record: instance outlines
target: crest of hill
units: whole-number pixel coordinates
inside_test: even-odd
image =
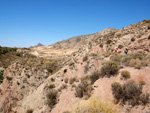
[[[66,40],[61,41],[56,43],[49,46],[51,49],[79,49],[81,46],[86,44],[93,39],[98,37],[101,36],[105,35],[109,33],[118,31],[118,29],[112,28],[108,28],[104,30],[96,33],[86,35],[82,35],[73,37]]]
[[[35,47],[44,46],[43,44],[39,43],[36,45],[35,46]]]

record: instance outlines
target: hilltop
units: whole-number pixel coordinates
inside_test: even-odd
[[[95,38],[97,38],[97,37],[105,35],[109,33],[117,31],[117,29],[112,28],[108,28],[104,30],[96,33],[85,35],[78,36],[70,38],[69,39],[58,42],[49,46],[51,49],[78,49],[83,45],[87,44],[92,40]]]
[[[128,26],[118,30],[110,28],[94,34],[76,37],[48,46],[36,47],[26,51],[22,49],[17,50],[17,52],[23,52],[28,57],[15,60],[6,67],[5,71],[0,73],[0,78],[4,77],[0,86],[0,112],[5,113],[129,113],[146,113],[150,112],[150,74],[150,20],[144,20],[144,21]],[[45,55],[47,50],[55,52],[50,54]],[[128,50],[128,55],[123,54],[126,47]],[[68,50],[74,50],[67,54]],[[34,51],[39,54],[33,55]],[[117,48],[117,53],[114,52]],[[61,51],[63,54],[60,53],[60,49]]]

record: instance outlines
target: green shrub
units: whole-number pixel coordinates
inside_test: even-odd
[[[33,109],[29,109],[25,112],[28,113],[33,113]]]
[[[61,89],[67,89],[67,85],[66,84],[62,84]]]
[[[92,93],[93,88],[90,81],[88,79],[84,79],[86,80],[81,81],[81,83],[77,86],[75,90],[76,92],[75,93],[76,97],[77,97],[81,98],[86,96],[87,98],[88,99],[91,95],[91,91]]]
[[[100,44],[99,47],[103,48],[103,44]]]
[[[113,61],[120,63],[122,59],[123,56],[118,54],[114,53],[114,55],[113,55],[109,58]]]
[[[98,54],[96,53],[91,53],[90,55],[94,57],[98,56]]]
[[[55,79],[53,77],[49,80],[51,80],[51,82],[55,82]]]
[[[76,78],[71,78],[69,81],[70,84],[73,84],[76,80]]]
[[[49,73],[53,73],[53,70],[50,68],[47,69]]]
[[[149,103],[149,94],[147,93],[143,94],[140,95],[140,101],[144,104],[142,105],[147,105],[145,104]]]
[[[145,81],[142,80],[138,83],[141,85],[145,85],[146,84]]]
[[[68,78],[65,78],[64,81],[66,83],[68,83]]]
[[[118,48],[121,49],[123,48],[123,45],[118,45]]]
[[[9,81],[11,81],[13,78],[9,76],[6,76],[6,79]]]
[[[142,66],[141,61],[138,59],[132,59],[129,64],[131,65],[129,66],[135,67],[133,68],[140,69]]]
[[[11,48],[10,51],[12,51],[16,52],[17,50],[17,48]]]
[[[122,85],[124,93],[123,98],[123,100],[124,104],[127,100],[129,103],[129,104],[134,105],[132,106],[140,104],[139,103],[139,98],[142,92],[142,87],[138,86],[135,82],[132,81],[130,82],[125,83],[123,86]]]
[[[134,59],[138,59],[141,60],[145,59],[146,54],[143,52],[137,52],[132,54],[131,53],[131,57]]]
[[[0,85],[3,81],[4,77],[3,76],[4,70],[1,70],[0,73]]]
[[[87,55],[83,57],[83,62],[87,61],[88,60],[88,56]]]
[[[107,62],[102,66],[101,71],[101,77],[105,77],[103,76],[109,77],[114,76],[116,73],[117,75],[117,73],[119,69],[118,63],[117,63],[113,61],[109,61]]]
[[[127,55],[123,57],[122,60],[123,63],[127,63],[133,58],[129,55]]]
[[[92,85],[96,80],[98,80],[100,76],[100,72],[98,71],[93,72],[89,77]]]
[[[107,40],[107,44],[111,44],[112,42],[112,40]]]
[[[57,102],[57,91],[53,90],[51,90],[47,93],[46,98],[47,96],[47,103],[50,108],[53,108],[54,106]]]
[[[120,100],[123,104],[127,104],[125,103],[128,102],[128,104],[134,106],[140,104],[141,99],[140,98],[140,97],[142,93],[142,86],[140,85],[138,86],[134,81],[130,81],[126,83],[122,85],[121,85],[118,83],[114,83],[111,85],[113,94],[115,99],[119,102]]]
[[[15,53],[17,54],[15,55],[20,57],[22,55],[19,53]]]
[[[55,85],[54,84],[50,84],[48,87],[48,88],[53,89],[55,88]]]
[[[84,66],[84,73],[87,73],[89,71],[89,67],[88,64]]]
[[[72,84],[72,88],[75,87],[77,86],[74,84]]]
[[[118,101],[122,99],[123,91],[121,84],[119,82],[115,82],[110,86],[112,87],[112,91],[115,99],[119,100]]]
[[[130,78],[130,72],[126,70],[125,70],[121,72],[121,78],[122,76],[125,80]]]

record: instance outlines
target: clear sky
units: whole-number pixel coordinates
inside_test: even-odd
[[[121,28],[141,21],[145,19],[150,19],[150,0],[0,0],[0,45],[2,46],[15,47],[13,46],[20,47],[27,47],[35,45],[40,42],[45,45],[49,45],[59,41],[67,39],[71,37],[81,35],[93,33],[103,30],[109,27],[121,29]]]

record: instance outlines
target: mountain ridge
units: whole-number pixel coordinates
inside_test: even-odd
[[[55,43],[51,45],[48,46],[52,49],[79,49],[82,45],[86,44],[93,39],[100,36],[113,32],[118,31],[118,29],[112,28],[108,28],[106,29],[105,29],[101,31],[94,33],[85,35],[81,35],[72,37],[65,40],[60,41]]]

